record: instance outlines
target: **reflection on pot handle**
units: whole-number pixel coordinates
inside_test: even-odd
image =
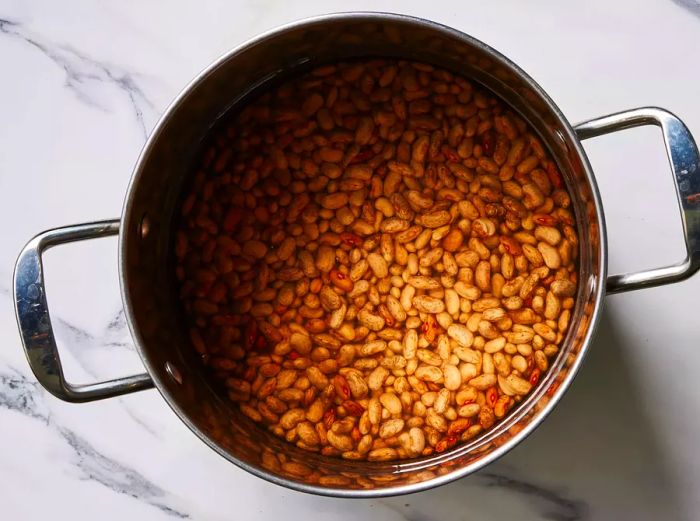
[[[15,310],[25,352],[31,368],[38,380],[47,390],[60,399],[71,402],[84,402],[117,396],[154,387],[149,375],[143,374],[83,385],[75,385],[68,382],[64,376],[51,324],[45,291],[42,255],[48,248],[65,243],[119,234],[119,220],[111,220],[63,227],[46,231],[33,238],[24,248],[17,260],[14,273]]]
[[[700,268],[700,157],[696,143],[684,123],[673,114],[663,109],[654,107],[646,107],[626,111],[606,116],[578,124],[574,128],[579,139],[585,139],[629,128],[646,125],[654,125],[661,128],[679,202],[687,252],[685,260],[676,265],[627,274],[609,276],[606,287],[608,293],[616,293],[660,285],[687,279]]]

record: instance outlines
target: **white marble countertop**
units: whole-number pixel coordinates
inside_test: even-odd
[[[677,113],[700,138],[700,38],[700,4],[695,0],[557,2],[481,1],[324,1],[111,2],[30,0],[0,0],[0,115],[0,224],[0,517],[10,520],[61,519],[140,519],[257,520],[290,519],[475,520],[694,519],[700,509],[700,386],[698,382],[700,323],[696,306],[700,276],[680,284],[607,298],[603,320],[587,361],[568,394],[544,424],[526,441],[501,460],[473,476],[434,490],[409,496],[376,500],[344,500],[316,497],[273,486],[234,467],[205,446],[175,416],[155,390],[87,405],[64,404],[38,386],[22,354],[10,294],[12,268],[18,251],[33,234],[50,227],[118,216],[133,164],[148,133],[169,101],[196,73],[223,52],[262,31],[303,16],[350,9],[397,10],[442,22],[480,38],[516,61],[546,89],[572,122],[636,106],[658,105]],[[679,215],[660,135],[649,127],[585,142],[601,188],[609,227],[611,273],[658,266],[679,260],[684,255]],[[125,326],[118,288],[115,238],[54,249],[46,258],[49,299],[68,377],[82,382],[140,372],[141,365]]]

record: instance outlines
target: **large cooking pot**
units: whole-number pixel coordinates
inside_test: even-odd
[[[420,491],[469,474],[500,457],[530,434],[561,398],[581,364],[599,319],[604,295],[678,281],[691,276],[700,266],[700,159],[695,142],[684,124],[675,115],[658,108],[641,108],[610,115],[572,127],[546,93],[514,63],[476,39],[444,26],[417,18],[381,13],[346,13],[319,17],[297,22],[265,34],[233,50],[206,69],[172,103],[149,138],[136,165],[120,219],[65,227],[43,232],[29,242],[18,258],[14,276],[16,313],[28,361],[39,382],[56,397],[71,402],[86,402],[156,387],[181,420],[210,447],[235,464],[260,477],[302,491],[345,497],[373,497]],[[580,235],[579,285],[570,329],[558,356],[538,386],[504,421],[470,442],[440,454],[402,462],[353,462],[306,452],[278,438],[241,415],[235,406],[211,386],[184,330],[174,281],[173,228],[178,202],[199,144],[217,119],[269,81],[326,62],[365,56],[399,57],[431,63],[482,83],[506,101],[534,127],[558,164],[570,192]],[[581,143],[583,139],[639,125],[660,126],[678,194],[688,255],[684,261],[674,266],[608,277],[605,221],[596,181]],[[127,321],[147,373],[88,385],[73,385],[64,378],[47,306],[41,256],[46,249],[64,243],[119,234],[119,261],[122,296]]]

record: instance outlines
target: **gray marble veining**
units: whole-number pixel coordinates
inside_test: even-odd
[[[50,411],[44,401],[45,394],[36,383],[10,367],[4,372],[0,372],[0,408],[5,408],[17,412],[43,424],[57,434],[72,451],[70,465],[80,471],[78,479],[90,480],[98,483],[116,493],[125,495],[146,503],[176,518],[190,518],[189,514],[172,507],[178,501],[171,499],[165,491],[147,479],[137,471],[101,453],[88,441],[72,430],[58,424],[51,418]]]
[[[137,122],[141,129],[145,140],[157,116],[154,106],[137,83],[137,75],[118,66],[96,60],[69,45],[57,44],[32,33],[22,23],[6,19],[0,18],[0,34],[20,40],[39,51],[65,73],[65,87],[72,91],[77,98],[89,106],[104,111],[110,111],[102,102],[99,90],[95,90],[95,84],[109,84],[115,87],[128,99]]]

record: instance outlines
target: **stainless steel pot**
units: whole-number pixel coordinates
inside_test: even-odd
[[[85,402],[156,387],[181,420],[210,447],[235,464],[264,479],[302,491],[345,497],[374,497],[420,491],[465,476],[503,455],[534,430],[563,395],[581,364],[597,324],[604,295],[673,282],[689,277],[700,268],[700,159],[695,142],[684,124],[672,114],[660,108],[641,108],[607,116],[572,127],[546,93],[513,62],[472,37],[430,21],[383,13],[347,13],[319,17],[297,22],[265,34],[231,51],[201,73],[172,103],[149,138],[136,165],[120,219],[59,228],[43,232],[29,242],[18,258],[14,278],[16,313],[28,361],[39,382],[54,395],[66,401]],[[271,80],[323,63],[363,56],[399,57],[431,63],[478,81],[502,97],[535,128],[557,162],[571,194],[580,236],[579,288],[570,328],[558,357],[536,389],[502,423],[472,441],[444,453],[410,461],[373,463],[344,461],[302,451],[251,423],[211,387],[178,319],[181,315],[173,282],[172,233],[176,205],[198,145],[216,120]],[[583,139],[641,125],[660,126],[676,185],[688,255],[677,265],[636,273],[607,277],[606,225],[595,178],[581,144]],[[64,243],[119,234],[119,260],[122,297],[128,323],[147,373],[88,385],[73,385],[64,378],[47,308],[41,256],[46,249]]]

